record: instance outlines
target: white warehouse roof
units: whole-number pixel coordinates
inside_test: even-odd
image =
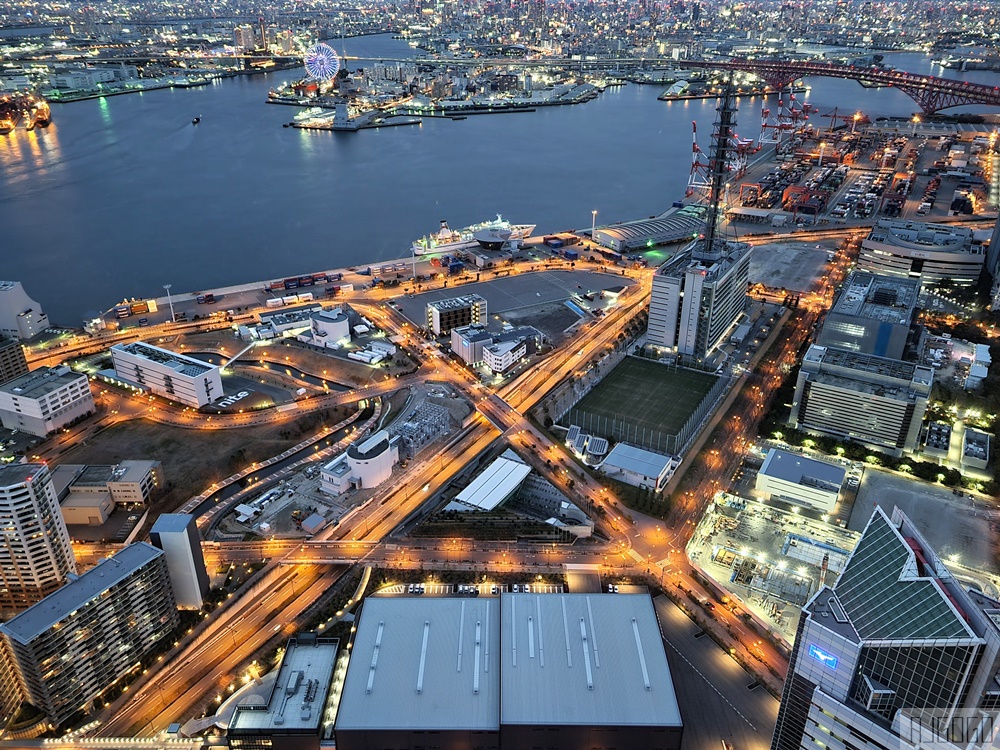
[[[617,443],[602,463],[601,467],[612,467],[648,477],[658,477],[666,470],[672,460],[670,456],[657,453],[622,443]]]
[[[529,466],[518,460],[500,456],[482,472],[464,489],[456,497],[454,502],[463,504],[474,510],[491,511],[511,496],[518,488],[531,471]]]
[[[778,449],[771,448],[768,452],[759,474],[765,476],[772,477],[796,484],[816,487],[834,492],[838,492],[845,479],[846,470],[842,467]]]
[[[548,594],[534,595],[508,594],[502,595],[501,642],[501,724],[531,725],[646,726],[680,727],[682,723],[676,696],[651,599],[646,594]]]
[[[376,596],[365,599],[337,714],[337,730],[389,730],[393,729],[497,731],[499,726],[499,654],[496,645],[500,619],[500,602],[496,599],[425,598],[383,597]]]

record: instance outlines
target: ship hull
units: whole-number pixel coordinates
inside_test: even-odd
[[[453,251],[478,247],[480,244],[474,236],[476,231],[481,231],[482,227],[471,227],[458,232],[462,239],[450,242],[430,244],[425,239],[413,243],[411,250],[416,255],[446,254]],[[523,240],[530,236],[537,225],[510,225],[509,229],[510,233],[508,240]]]

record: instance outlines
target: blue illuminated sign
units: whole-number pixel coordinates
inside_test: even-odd
[[[808,647],[808,652],[809,656],[815,659],[831,669],[836,669],[839,661],[838,657],[832,654],[826,652],[814,644],[810,644]]]

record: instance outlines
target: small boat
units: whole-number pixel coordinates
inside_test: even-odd
[[[201,120],[201,116],[200,115],[192,119],[192,123],[193,125],[197,125],[199,124]]]
[[[460,116],[451,116],[450,119],[455,120],[464,120],[468,119],[467,116],[462,115]]]

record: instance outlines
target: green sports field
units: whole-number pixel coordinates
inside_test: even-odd
[[[628,422],[636,428],[672,434],[678,433],[691,415],[718,380],[716,375],[679,368],[648,360],[628,356],[599,384],[572,408],[599,417]]]

